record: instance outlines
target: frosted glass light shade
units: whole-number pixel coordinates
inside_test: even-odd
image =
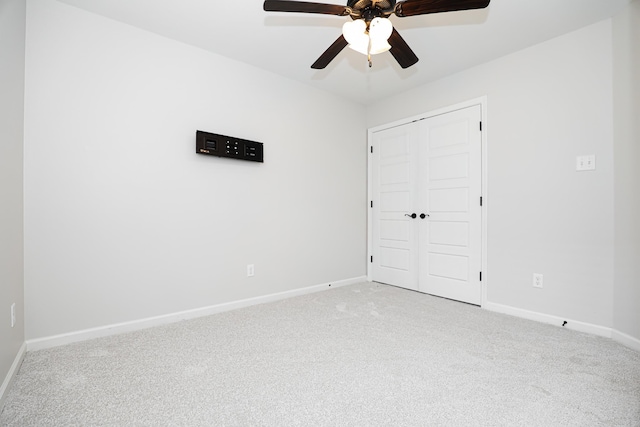
[[[361,19],[347,22],[343,25],[343,35],[350,48],[359,52],[367,56],[369,41],[369,37],[366,31],[366,24],[364,20]]]
[[[376,54],[388,51],[391,47],[387,41],[393,31],[393,27],[390,21],[385,18],[374,18],[369,25],[369,30],[367,33],[367,26],[364,20],[360,19],[348,22],[343,25],[343,35],[350,48],[365,55],[372,54]]]
[[[371,42],[370,54],[376,54],[388,51],[391,47],[387,41],[392,33],[393,27],[390,21],[385,18],[374,18],[371,22],[369,28],[369,35]]]

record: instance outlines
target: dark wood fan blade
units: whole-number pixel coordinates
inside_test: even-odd
[[[487,7],[491,0],[406,0],[396,4],[395,14],[400,17],[405,17],[426,14],[475,9],[479,9]]]
[[[311,66],[312,69],[323,69],[344,49],[348,44],[346,40],[343,35],[341,35]]]
[[[346,7],[338,5],[307,2],[303,2],[287,0],[265,0],[263,7],[265,11],[288,12],[313,13],[322,14],[336,15],[340,16],[348,14]]]
[[[390,37],[388,41],[391,46],[390,52],[399,64],[403,69],[407,68],[413,65],[418,62],[418,58],[402,37],[400,35],[394,28]]]

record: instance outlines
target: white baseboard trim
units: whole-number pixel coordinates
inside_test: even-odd
[[[614,329],[579,321],[541,313],[490,302],[486,302],[483,309],[539,322],[555,325],[561,327],[564,321],[568,322],[564,327],[568,329],[600,336],[611,339],[625,346],[640,352],[640,339],[631,336]]]
[[[366,275],[327,283],[271,294],[189,310],[127,322],[119,323],[52,336],[28,340],[26,343],[28,351],[34,351],[87,340],[102,337],[140,330],[152,327],[210,315],[227,311],[289,298],[349,285],[366,281]]]
[[[4,407],[4,405],[7,393],[13,383],[23,361],[27,351],[27,347],[26,342],[23,342],[5,378],[0,387],[0,414]]]
[[[492,311],[513,316],[558,326],[562,327],[564,322],[567,322],[564,327],[568,329],[591,334],[608,338],[612,338],[613,329],[597,325],[556,316],[546,314],[527,310],[505,305],[490,302],[486,302],[482,308]]]
[[[640,339],[638,339],[614,329],[612,332],[612,339],[630,348],[640,352]]]

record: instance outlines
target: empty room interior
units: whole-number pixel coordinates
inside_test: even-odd
[[[257,0],[243,2],[120,0],[0,0],[0,425],[640,425],[640,0],[493,1],[486,7],[409,16],[415,3],[426,8],[427,0],[339,3],[355,23],[369,11],[395,5],[389,51],[368,55],[346,47],[346,15],[265,10],[293,3]],[[442,4],[482,4],[449,0]]]

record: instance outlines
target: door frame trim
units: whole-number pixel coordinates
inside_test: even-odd
[[[372,266],[370,261],[373,251],[373,235],[372,210],[369,202],[373,200],[372,187],[372,157],[370,156],[373,137],[373,133],[379,131],[403,125],[416,121],[448,113],[473,106],[480,105],[481,109],[482,130],[481,135],[481,192],[483,200],[481,211],[481,266],[482,270],[481,293],[481,307],[485,307],[487,300],[487,287],[490,277],[487,264],[487,217],[489,201],[487,184],[488,180],[488,169],[487,148],[488,134],[487,95],[441,108],[371,128],[367,132],[367,256],[366,260],[367,266],[367,281],[372,282]]]

